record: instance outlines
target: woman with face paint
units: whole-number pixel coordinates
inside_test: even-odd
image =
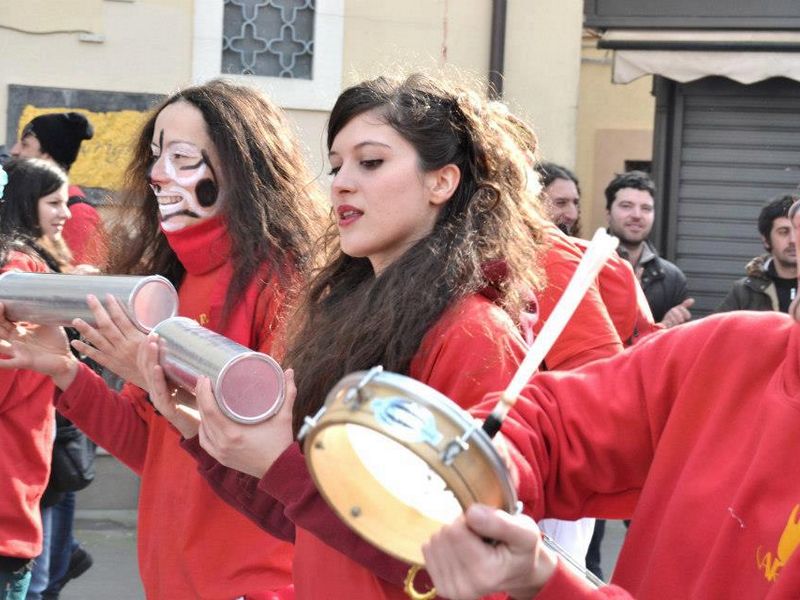
[[[270,532],[291,534],[295,542],[294,584],[297,598],[405,598],[401,583],[409,568],[359,539],[330,510],[315,489],[295,438],[304,417],[316,413],[334,384],[345,374],[379,365],[425,382],[466,407],[478,401],[484,392],[506,387],[526,350],[519,328],[525,324],[523,312],[540,281],[536,260],[543,222],[527,195],[524,158],[494,117],[501,106],[489,104],[472,92],[417,74],[405,80],[379,78],[351,87],[341,95],[331,113],[328,130],[333,225],[323,240],[328,251],[324,266],[313,278],[291,334],[286,364],[294,369],[297,385],[296,401],[263,424],[239,428],[216,411],[207,381],[199,386],[198,400],[202,415],[198,437],[184,443],[200,462],[202,471],[221,495]],[[151,396],[171,414],[170,399],[156,361],[157,344],[150,343]]]
[[[180,313],[244,345],[279,357],[287,296],[294,285],[304,280],[315,232],[317,200],[298,144],[283,114],[259,93],[246,87],[216,81],[177,92],[155,109],[135,143],[133,156],[119,204],[121,226],[114,232],[111,272],[164,275],[179,288]],[[198,474],[196,462],[180,447],[181,433],[195,434],[173,415],[174,426],[157,412],[142,389],[133,384],[144,380],[135,367],[135,350],[142,337],[113,302],[107,303],[107,314],[94,298],[98,329],[77,323],[88,344],[76,342],[74,346],[129,380],[120,393],[113,393],[101,379],[62,352],[33,352],[4,321],[4,337],[16,340],[10,366],[27,366],[50,375],[58,388],[57,407],[91,437],[141,476],[138,536],[140,571],[148,598],[194,598],[231,599],[289,586],[292,546],[264,532],[219,498]]]

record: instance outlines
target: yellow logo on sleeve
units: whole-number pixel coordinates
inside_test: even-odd
[[[800,544],[800,520],[798,520],[798,514],[800,511],[800,505],[795,505],[791,513],[779,540],[777,550],[774,556],[771,552],[767,551],[763,556],[761,553],[762,547],[758,548],[756,554],[758,568],[763,571],[767,581],[772,582],[776,580],[780,570],[787,562]]]
[[[199,325],[206,326],[210,320],[208,315],[205,313],[201,313],[198,318]]]

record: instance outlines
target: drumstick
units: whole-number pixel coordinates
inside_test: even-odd
[[[516,401],[519,394],[535,372],[568,322],[576,308],[602,267],[617,247],[618,239],[607,234],[601,227],[596,232],[563,294],[528,351],[514,376],[498,402],[483,424],[484,431],[492,438],[497,433],[509,411]]]

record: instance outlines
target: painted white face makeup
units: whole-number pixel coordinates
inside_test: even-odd
[[[187,102],[177,102],[164,108],[156,119],[152,144],[153,162],[149,175],[149,182],[158,201],[162,228],[166,231],[175,231],[206,219],[217,214],[222,205],[218,184],[218,179],[212,165],[213,145],[206,132],[205,122],[199,109]]]

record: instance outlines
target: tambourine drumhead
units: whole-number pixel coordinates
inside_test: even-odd
[[[421,546],[444,525],[451,523],[472,503],[479,502],[510,511],[515,510],[516,496],[504,465],[489,439],[470,416],[437,391],[414,380],[394,373],[380,372],[364,384],[365,372],[357,372],[344,377],[328,395],[323,415],[306,436],[304,448],[308,465],[319,490],[343,521],[374,545],[402,560],[423,565]],[[457,454],[449,466],[441,457],[449,444],[468,432],[467,449]],[[362,400],[349,403],[357,395]],[[354,393],[361,383],[360,394]]]

